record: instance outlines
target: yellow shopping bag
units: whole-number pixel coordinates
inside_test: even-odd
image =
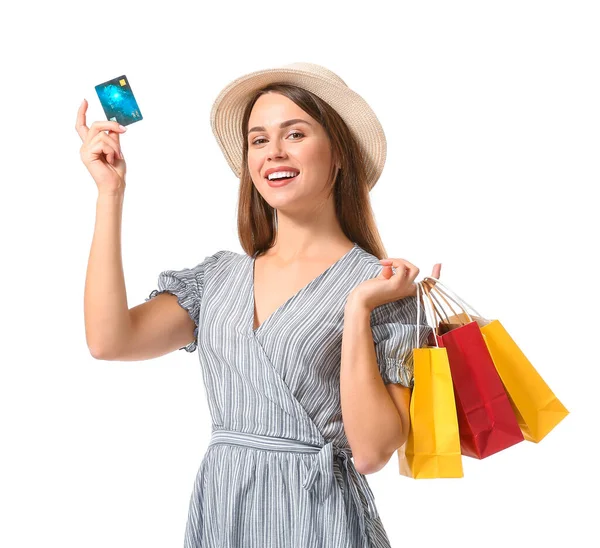
[[[536,443],[540,441],[561,421],[568,415],[568,411],[552,391],[502,325],[499,320],[493,320],[480,329],[509,397],[525,439]]]
[[[411,425],[406,443],[397,450],[400,474],[415,479],[448,478],[463,478],[462,460],[457,415],[451,374],[446,348],[432,347],[413,348],[413,369],[414,380],[410,402],[410,421]]]
[[[476,320],[496,368],[500,376],[523,435],[526,440],[536,443],[540,441],[560,422],[570,413],[559,400],[512,338],[503,326],[499,320],[487,320],[479,316],[472,316],[469,321],[467,314],[462,313],[449,318],[450,322],[463,323]],[[438,287],[438,280],[431,278],[436,281],[435,290],[445,292]],[[463,306],[467,303],[461,300]]]

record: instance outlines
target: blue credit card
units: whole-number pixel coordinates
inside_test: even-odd
[[[128,80],[125,75],[119,77],[95,86],[96,91],[106,116],[108,120],[115,121],[124,126],[137,122],[143,119],[143,118],[135,98]]]

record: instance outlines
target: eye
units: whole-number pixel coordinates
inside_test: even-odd
[[[305,135],[301,132],[296,131],[289,134],[292,135],[299,135],[303,137]],[[259,138],[252,142],[252,144],[256,144],[260,141],[265,141],[265,139],[263,138]]]

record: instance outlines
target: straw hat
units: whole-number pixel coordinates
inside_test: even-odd
[[[357,140],[365,158],[368,185],[370,191],[379,179],[385,163],[387,146],[383,129],[373,110],[361,96],[349,88],[339,76],[322,66],[311,63],[297,62],[274,68],[256,71],[235,79],[222,90],[215,101],[211,110],[211,127],[219,145],[227,161],[237,178],[241,177],[242,150],[244,139],[241,128],[243,112],[252,94],[257,90],[271,83],[290,83],[308,90],[332,106],[348,126]]]

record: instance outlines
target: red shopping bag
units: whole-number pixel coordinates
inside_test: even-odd
[[[453,382],[461,444],[461,453],[466,456],[482,459],[525,440],[515,414],[477,322],[472,321],[463,325],[452,324],[449,320],[445,323],[441,320],[439,334],[434,334],[440,346],[446,348]],[[431,298],[437,301],[434,291],[451,307],[438,287],[425,284]]]

